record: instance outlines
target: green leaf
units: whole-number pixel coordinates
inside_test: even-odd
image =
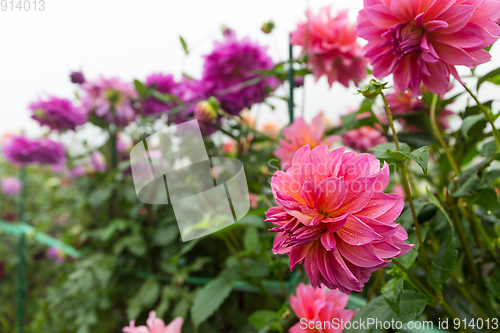
[[[243,240],[244,245],[246,250],[251,251],[253,251],[259,244],[259,235],[256,228],[252,227],[248,227],[245,232]]]
[[[414,244],[414,247],[406,254],[394,260],[396,260],[402,264],[405,268],[410,268],[418,256],[418,252],[419,246],[418,238],[416,232],[414,232],[409,235],[409,237],[407,241],[408,244]],[[421,233],[422,241],[424,242],[426,238],[429,228],[423,227],[421,227]]]
[[[344,330],[344,333],[369,333],[375,331],[375,320],[382,322],[394,320],[404,323],[416,318],[423,312],[426,306],[427,300],[417,292],[412,290],[405,290],[400,301],[400,313],[398,316],[389,305],[383,295],[374,299],[360,310],[352,319],[351,322],[364,322],[367,328],[359,327],[357,329],[354,327]]]
[[[403,275],[393,278],[387,282],[381,290],[381,292],[389,306],[392,308],[397,315],[400,315],[400,303],[401,297],[403,293],[404,281],[404,277]]]
[[[494,140],[489,142],[484,145],[481,152],[481,156],[482,156],[486,158],[491,158],[495,153],[499,153],[498,152],[495,141]]]
[[[457,262],[458,256],[458,252],[455,247],[454,241],[454,237],[453,232],[450,232],[443,243],[440,246],[440,248],[436,255],[431,268],[436,285],[434,286],[439,290],[441,290],[444,283],[446,282],[453,272]]]
[[[276,319],[277,319],[276,313],[274,311],[266,310],[257,310],[250,315],[248,319],[250,323],[258,329],[260,329],[264,327]]]
[[[139,96],[143,97],[147,97],[149,92],[149,90],[143,83],[138,80],[134,80],[134,85],[136,90],[139,95]]]
[[[445,210],[435,195],[427,189],[427,193],[429,201],[429,203],[437,207],[443,214],[447,220],[449,224],[452,231],[454,232],[454,227],[452,222]]]
[[[88,199],[88,203],[92,206],[95,207],[101,205],[110,198],[110,197],[112,193],[115,188],[115,186],[113,183],[105,187],[99,188],[93,191],[90,195]]]
[[[484,119],[484,115],[482,114],[476,114],[478,115],[474,115],[466,117],[463,121],[462,128],[461,126],[461,131],[465,138],[467,139],[469,138],[468,133],[469,131],[475,124]]]
[[[127,313],[128,319],[133,319],[137,318],[143,308],[147,309],[153,306],[158,299],[160,294],[160,286],[159,282],[155,279],[149,279],[144,282],[139,290],[135,296],[128,301]]]
[[[179,236],[179,229],[177,225],[172,225],[165,227],[161,227],[156,230],[155,233],[153,240],[153,245],[165,246],[170,244],[177,240]]]
[[[427,168],[429,159],[429,155],[428,148],[426,147],[421,147],[406,155],[417,163],[422,169],[425,175],[426,173],[427,175]]]
[[[479,88],[483,83],[487,81],[499,85],[500,83],[500,68],[498,68],[488,73],[484,76],[478,79],[477,86],[477,90],[479,90]]]
[[[183,49],[186,55],[189,54],[189,53],[186,41],[180,36],[179,37],[180,41]]]
[[[225,270],[216,278],[207,284],[196,293],[191,310],[191,315],[194,325],[197,327],[217,311],[222,304],[224,300],[228,297],[232,290],[233,284],[239,276],[233,271],[229,270]]]
[[[408,144],[404,143],[400,143],[400,148],[401,152],[397,152],[396,146],[393,141],[388,143],[380,144],[370,149],[373,153],[378,159],[382,159],[384,160],[397,158],[402,160],[404,156],[401,154],[405,152],[409,153],[411,150]]]

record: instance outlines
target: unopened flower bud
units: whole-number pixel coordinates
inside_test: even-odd
[[[70,75],[71,82],[77,84],[81,84],[85,82],[85,79],[83,73],[79,71],[75,72],[72,72]]]
[[[217,114],[216,110],[213,106],[209,101],[204,100],[197,103],[194,110],[194,118],[198,120],[199,122],[204,123],[208,123],[217,118]]]
[[[381,83],[371,79],[370,83],[362,86],[358,90],[358,92],[362,94],[364,97],[373,99],[374,98],[378,96],[383,90],[388,83]]]
[[[275,26],[274,22],[272,21],[268,21],[270,22],[266,22],[263,24],[261,29],[262,31],[263,32],[267,34],[271,33]]]

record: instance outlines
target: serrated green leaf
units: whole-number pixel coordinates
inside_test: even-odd
[[[425,175],[426,173],[427,175],[427,169],[429,158],[429,153],[427,147],[422,147],[415,150],[409,154],[407,154],[407,156],[416,162],[422,169]]]
[[[229,295],[233,289],[233,285],[238,276],[234,271],[226,270],[221,273],[221,274],[198,291],[194,299],[191,309],[191,315],[194,325],[197,327],[217,311],[224,301]]]
[[[277,318],[276,314],[274,311],[266,310],[257,310],[250,315],[248,319],[250,323],[258,329],[260,329],[264,327]]]
[[[481,156],[482,156],[486,158],[491,158],[495,153],[499,153],[498,152],[495,141],[494,140],[489,142],[484,145],[481,152]]]
[[[427,193],[430,205],[431,204],[432,204],[438,208],[443,214],[447,220],[449,224],[452,231],[453,233],[454,231],[454,227],[452,222],[445,210],[435,195],[427,189]]]
[[[469,138],[468,133],[469,131],[475,124],[484,119],[484,115],[482,114],[476,114],[478,115],[474,115],[466,117],[463,121],[462,128],[461,126],[461,131],[464,137],[467,139]]]
[[[400,303],[401,297],[403,293],[404,281],[404,277],[403,275],[393,278],[386,283],[381,290],[381,292],[389,306],[390,306],[397,315],[400,315]]]
[[[458,257],[458,253],[455,247],[454,241],[454,237],[453,232],[450,232],[445,240],[441,245],[439,251],[437,252],[431,268],[433,275],[435,283],[434,287],[441,290],[444,283],[446,282],[453,272],[457,262]]]
[[[412,290],[405,290],[400,301],[400,315],[397,315],[389,305],[384,297],[380,296],[374,299],[360,310],[351,320],[353,322],[360,322],[368,323],[369,318],[374,321],[377,320],[383,322],[400,321],[404,323],[416,318],[424,311],[427,301],[422,295]],[[375,322],[371,325],[364,325],[368,328],[357,328],[352,327],[343,331],[345,333],[369,333],[375,331]]]
[[[180,41],[183,49],[186,55],[189,54],[189,53],[186,41],[180,36],[179,37]]]

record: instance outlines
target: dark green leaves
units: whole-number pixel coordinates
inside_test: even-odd
[[[138,80],[134,80],[134,85],[137,92],[141,97],[147,97],[149,93],[149,89],[140,81]]]
[[[432,264],[431,270],[436,284],[434,287],[441,291],[443,285],[448,279],[452,274],[457,262],[458,254],[457,250],[455,249],[453,232],[450,232],[438,251]]]
[[[474,115],[466,117],[463,121],[462,128],[461,126],[461,131],[465,138],[469,138],[468,134],[470,129],[476,124],[480,121],[484,119],[484,115],[482,114],[476,114],[478,115]]]
[[[394,143],[385,143],[376,146],[372,148],[373,153],[377,158],[385,160],[394,160],[404,162],[407,158],[411,159],[417,163],[422,169],[425,175],[427,173],[428,164],[429,158],[429,153],[427,147],[422,147],[410,152],[410,147],[405,143],[400,143],[400,151],[397,151],[396,147]]]
[[[393,278],[386,283],[382,289],[381,292],[385,299],[387,303],[394,311],[398,315],[400,315],[400,301],[403,293],[404,281],[404,277],[403,275]]]
[[[238,279],[238,274],[231,270],[224,270],[221,274],[198,291],[191,307],[191,314],[194,325],[198,326],[212,315],[221,306],[223,302],[228,296],[232,290],[234,282]]]
[[[369,333],[375,331],[375,319],[381,322],[391,322],[391,320],[398,321],[405,323],[419,316],[424,310],[426,306],[427,300],[422,296],[416,292],[411,290],[405,290],[402,295],[400,300],[399,309],[400,315],[396,314],[383,296],[380,296],[374,299],[364,307],[353,317],[352,322],[374,323],[371,325],[364,325],[368,328],[357,328],[352,327],[343,331],[346,333]]]
[[[429,201],[429,203],[433,205],[441,211],[446,218],[449,224],[452,231],[454,230],[454,227],[449,217],[444,208],[441,204],[437,197],[431,192],[427,189],[427,193]]]

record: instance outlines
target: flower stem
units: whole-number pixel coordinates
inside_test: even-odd
[[[367,303],[369,303],[373,294],[374,294],[376,288],[380,279],[383,274],[384,270],[384,267],[380,269],[379,270],[376,276],[375,281],[374,281],[372,286],[369,292],[367,299]]]
[[[445,143],[437,124],[436,117],[436,110],[438,99],[438,95],[434,93],[431,105],[430,112],[431,125],[435,135],[440,143],[440,144],[444,150],[449,162],[453,169],[456,175],[460,175],[460,170],[457,165],[449,148]]]
[[[234,116],[219,108],[218,113],[224,117],[228,119],[232,120],[236,122],[240,125],[248,125],[245,123],[240,119]],[[255,134],[259,135],[272,142],[277,142],[277,140],[273,138],[262,132],[261,132],[250,126],[248,126],[249,130]]]
[[[437,305],[441,303],[443,299],[438,299],[435,295],[424,286],[412,272],[399,262],[396,259],[391,261],[402,270],[404,271],[410,281],[426,295],[430,298],[430,300],[434,302],[436,306]]]
[[[495,313],[491,305],[488,297],[485,293],[482,286],[480,276],[476,266],[474,262],[470,248],[466,238],[464,230],[457,211],[454,209],[450,212],[452,212],[452,216],[455,223],[455,227],[467,261],[469,267],[476,282],[478,291],[483,301],[487,311],[491,314]]]
[[[409,182],[409,175],[405,165],[404,160],[401,164],[402,181],[407,199],[409,203],[419,243],[419,248],[422,254],[424,261],[424,265],[431,281],[435,281],[434,280],[429,264],[427,254],[423,242],[420,227],[417,215],[413,201],[411,188]],[[391,111],[385,95],[382,91],[381,94],[384,102],[389,122],[393,135],[394,141],[397,151],[400,151],[400,147],[399,142],[395,128]]]
[[[469,94],[474,99],[478,106],[484,114],[488,122],[491,124],[494,137],[495,137],[495,141],[496,145],[498,151],[500,151],[500,134],[498,130],[496,128],[494,124],[494,120],[489,113],[487,108],[480,102],[475,94],[464,84],[462,84],[465,89]]]

